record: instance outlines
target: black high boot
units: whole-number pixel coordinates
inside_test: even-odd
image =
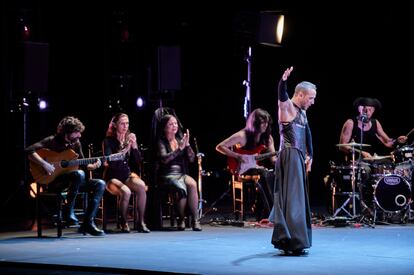
[[[67,198],[67,203],[64,207],[63,216],[64,220],[65,220],[68,227],[78,227],[79,225],[79,221],[76,216],[74,212],[76,193],[74,194],[68,191]]]
[[[94,220],[89,220],[91,221],[84,221],[84,222],[79,229],[80,230],[78,231],[84,235],[87,233],[93,236],[103,236],[105,235],[104,231],[98,228],[94,222]]]
[[[93,193],[90,193],[91,196],[93,196],[90,201],[86,212],[82,226],[79,228],[79,232],[85,235],[87,233],[94,236],[101,236],[105,235],[104,231],[97,227],[94,221],[97,211],[105,189],[105,184],[102,180],[98,180],[94,179],[96,180],[91,180],[90,184],[93,189]]]
[[[67,198],[66,196],[67,203],[64,209],[64,218],[66,221],[67,225],[71,227],[75,227],[79,226],[79,222],[74,212],[76,197],[79,191],[80,186],[85,183],[85,176],[84,171],[80,170],[69,171],[67,174],[62,175],[62,179],[57,181],[56,189],[64,190],[67,189]]]

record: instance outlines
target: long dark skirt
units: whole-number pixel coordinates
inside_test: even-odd
[[[305,159],[302,152],[294,148],[286,148],[280,152],[276,165],[275,174],[275,184],[274,203],[271,220],[274,224],[274,228],[272,236],[272,243],[275,248],[292,251],[311,247],[312,243],[311,220],[311,214],[308,195],[308,191],[306,179]]]

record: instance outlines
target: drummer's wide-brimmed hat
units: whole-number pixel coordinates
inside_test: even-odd
[[[365,97],[360,97],[356,99],[353,104],[354,106],[354,107],[358,108],[358,106],[371,106],[375,107],[376,110],[381,109],[382,105],[380,101],[379,100],[375,98]]]

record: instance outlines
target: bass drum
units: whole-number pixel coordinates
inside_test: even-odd
[[[383,210],[387,212],[397,212],[402,210],[406,208],[411,202],[411,189],[410,185],[405,178],[399,175],[394,174],[386,175],[378,180],[374,187],[374,200],[377,205]]]

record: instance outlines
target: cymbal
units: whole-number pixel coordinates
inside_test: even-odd
[[[369,161],[375,161],[382,160],[390,158],[392,158],[392,156],[391,155],[383,156],[374,155],[374,156],[366,158],[365,158],[362,160]]]
[[[367,147],[372,146],[368,144],[364,144],[352,142],[350,143],[340,144],[336,144],[336,146],[342,147],[346,146],[355,147]]]

